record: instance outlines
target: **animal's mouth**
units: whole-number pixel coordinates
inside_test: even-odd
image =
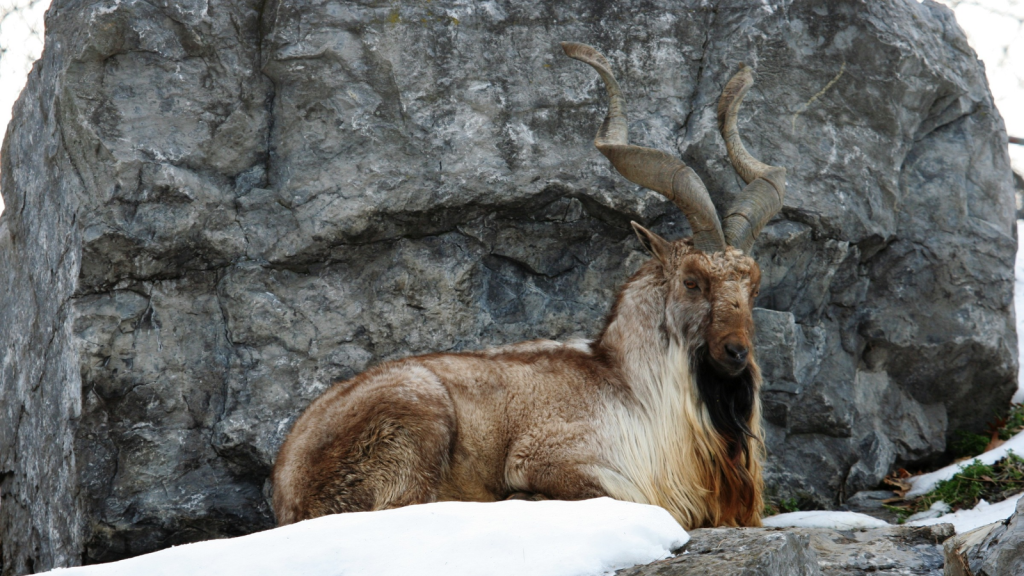
[[[721,361],[713,355],[709,354],[708,357],[713,368],[719,375],[726,377],[734,378],[740,376],[748,368],[748,363],[746,359],[739,361],[731,359],[725,362]]]

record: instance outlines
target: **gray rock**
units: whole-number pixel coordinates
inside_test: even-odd
[[[1014,170],[1013,175],[1013,180],[1015,193],[1016,209],[1016,219],[1019,220],[1024,219],[1024,176]]]
[[[995,576],[1024,574],[1024,499],[1019,499],[1015,511],[1009,519],[987,525],[950,539],[944,544],[945,566],[945,576]]]
[[[896,498],[895,492],[884,490],[873,490],[871,491],[861,491],[846,499],[841,507],[844,510],[866,514],[883,520],[892,524],[898,524],[898,514],[885,508],[885,501]]]
[[[605,112],[605,94],[592,70],[561,55],[558,40],[590,42],[607,53],[629,98],[634,142],[674,152],[694,166],[722,207],[741,189],[716,129],[715,106],[720,89],[741,61],[757,73],[739,122],[749,149],[762,160],[788,168],[789,190],[782,213],[767,226],[754,250],[763,267],[758,354],[765,365],[766,475],[772,493],[833,507],[858,491],[875,487],[887,470],[939,458],[953,429],[979,429],[1006,404],[1017,382],[1013,310],[1014,198],[1003,129],[980,66],[948,10],[932,2],[811,2],[756,5],[744,2],[466,2],[447,0],[416,4],[234,0],[55,2],[47,14],[47,42],[4,138],[0,183],[6,207],[0,223],[0,402],[0,542],[4,575],[124,557],[187,541],[251,532],[273,525],[266,480],[277,448],[301,409],[332,382],[387,359],[424,352],[468,349],[532,338],[593,337],[619,286],[645,259],[627,224],[633,218],[672,238],[690,233],[676,209],[661,197],[625,182],[594,149],[591,140]]]
[[[841,531],[821,529],[800,529],[796,533],[806,533],[810,538],[810,546],[814,551],[823,576],[893,576],[918,575],[939,576],[943,574],[943,542],[955,534],[952,524],[939,524],[922,527],[897,526],[867,530]]]
[[[690,531],[691,539],[681,553],[661,561],[617,571],[615,576],[701,576],[711,574],[725,574],[741,576],[821,576],[817,558],[809,543],[809,535],[774,529],[713,528]]]
[[[754,576],[888,576],[920,575],[939,576],[943,574],[943,542],[953,535],[953,525],[942,524],[926,527],[897,526],[867,530],[793,529],[763,528],[759,529],[733,528],[700,529],[691,531],[691,540],[681,553],[662,561],[618,571],[616,576],[681,576],[715,574]]]

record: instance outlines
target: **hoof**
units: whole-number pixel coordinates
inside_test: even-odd
[[[514,492],[506,497],[505,500],[514,500],[535,501],[539,501],[545,500],[549,499],[541,494],[530,493],[526,492]]]

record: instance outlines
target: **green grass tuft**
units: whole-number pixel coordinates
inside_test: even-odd
[[[797,498],[788,498],[790,499],[785,499],[779,502],[780,509],[784,512],[793,512],[800,511],[800,507]]]
[[[961,430],[956,430],[953,434],[953,439],[951,443],[951,452],[955,459],[976,456],[982,453],[990,442],[990,438],[984,435],[975,434]]]
[[[1011,452],[991,466],[975,460],[950,479],[938,482],[931,492],[901,506],[886,505],[885,508],[898,514],[900,524],[913,514],[927,510],[936,502],[942,500],[954,510],[974,508],[982,498],[992,503],[1001,501],[1014,494],[1024,490],[1024,459]]]
[[[1024,429],[1024,404],[1013,404],[1004,424],[999,429],[999,437],[1003,440],[1009,440],[1011,437]]]
[[[766,499],[765,506],[763,513],[764,517],[776,515],[782,513],[794,512],[804,510],[812,510],[818,508],[813,503],[809,502],[802,504],[800,499],[796,498],[790,498],[786,499],[777,499],[779,500]]]

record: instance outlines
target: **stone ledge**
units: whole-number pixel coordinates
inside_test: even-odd
[[[931,575],[943,575],[943,542],[955,534],[952,525],[941,524],[927,527],[898,526],[864,530],[843,530],[799,528],[724,528],[691,530],[691,540],[679,554],[667,559],[618,571],[616,576],[675,576],[704,575],[787,576]]]

